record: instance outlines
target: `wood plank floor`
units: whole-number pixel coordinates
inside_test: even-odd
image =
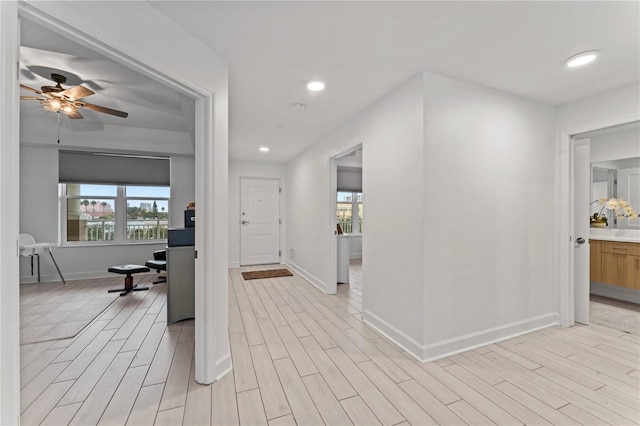
[[[273,268],[275,266],[230,269],[229,322],[234,371],[209,387],[194,383],[194,331],[193,320],[166,326],[166,284],[155,285],[147,292],[136,292],[120,299],[75,338],[22,346],[22,424],[73,425],[164,425],[315,425],[486,424],[635,425],[640,423],[639,336],[598,325],[563,328],[553,327],[422,365],[360,321],[361,296],[340,285],[338,296],[326,296],[299,276],[243,281],[240,271]]]

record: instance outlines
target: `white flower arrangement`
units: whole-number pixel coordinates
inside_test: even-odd
[[[598,203],[603,206],[599,213],[594,213],[590,218],[590,223],[603,223],[608,224],[607,214],[603,215],[604,209],[613,210],[617,218],[622,218],[627,217],[631,219],[635,219],[638,218],[638,212],[631,206],[629,202],[621,198],[601,198],[594,201],[590,204]]]

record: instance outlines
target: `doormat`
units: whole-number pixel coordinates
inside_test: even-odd
[[[285,269],[277,269],[275,270],[254,271],[246,272],[242,272],[243,279],[246,280],[260,279],[273,278],[279,277],[294,276],[289,270]]]

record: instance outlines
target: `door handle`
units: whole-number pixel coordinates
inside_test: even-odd
[[[251,223],[248,221],[243,220],[242,219],[241,224],[245,225]]]
[[[577,237],[576,243],[581,244],[583,244],[587,241],[584,238],[580,237],[578,239]]]

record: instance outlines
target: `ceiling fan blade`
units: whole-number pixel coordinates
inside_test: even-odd
[[[23,100],[34,100],[43,101],[47,99],[45,98],[40,98],[36,96],[20,96],[20,99]]]
[[[124,118],[128,117],[128,113],[104,107],[97,105],[91,104],[84,102],[78,102],[75,106],[83,107],[94,111],[108,114],[118,116]]]
[[[20,87],[24,89],[38,94],[42,94],[42,92],[38,90],[22,84],[20,84]]]
[[[63,112],[71,119],[83,119],[83,117],[76,109],[75,111],[69,112]]]
[[[95,93],[91,90],[82,86],[78,85],[64,90],[58,93],[59,96],[63,96],[71,100],[77,100],[87,96],[89,96]]]

